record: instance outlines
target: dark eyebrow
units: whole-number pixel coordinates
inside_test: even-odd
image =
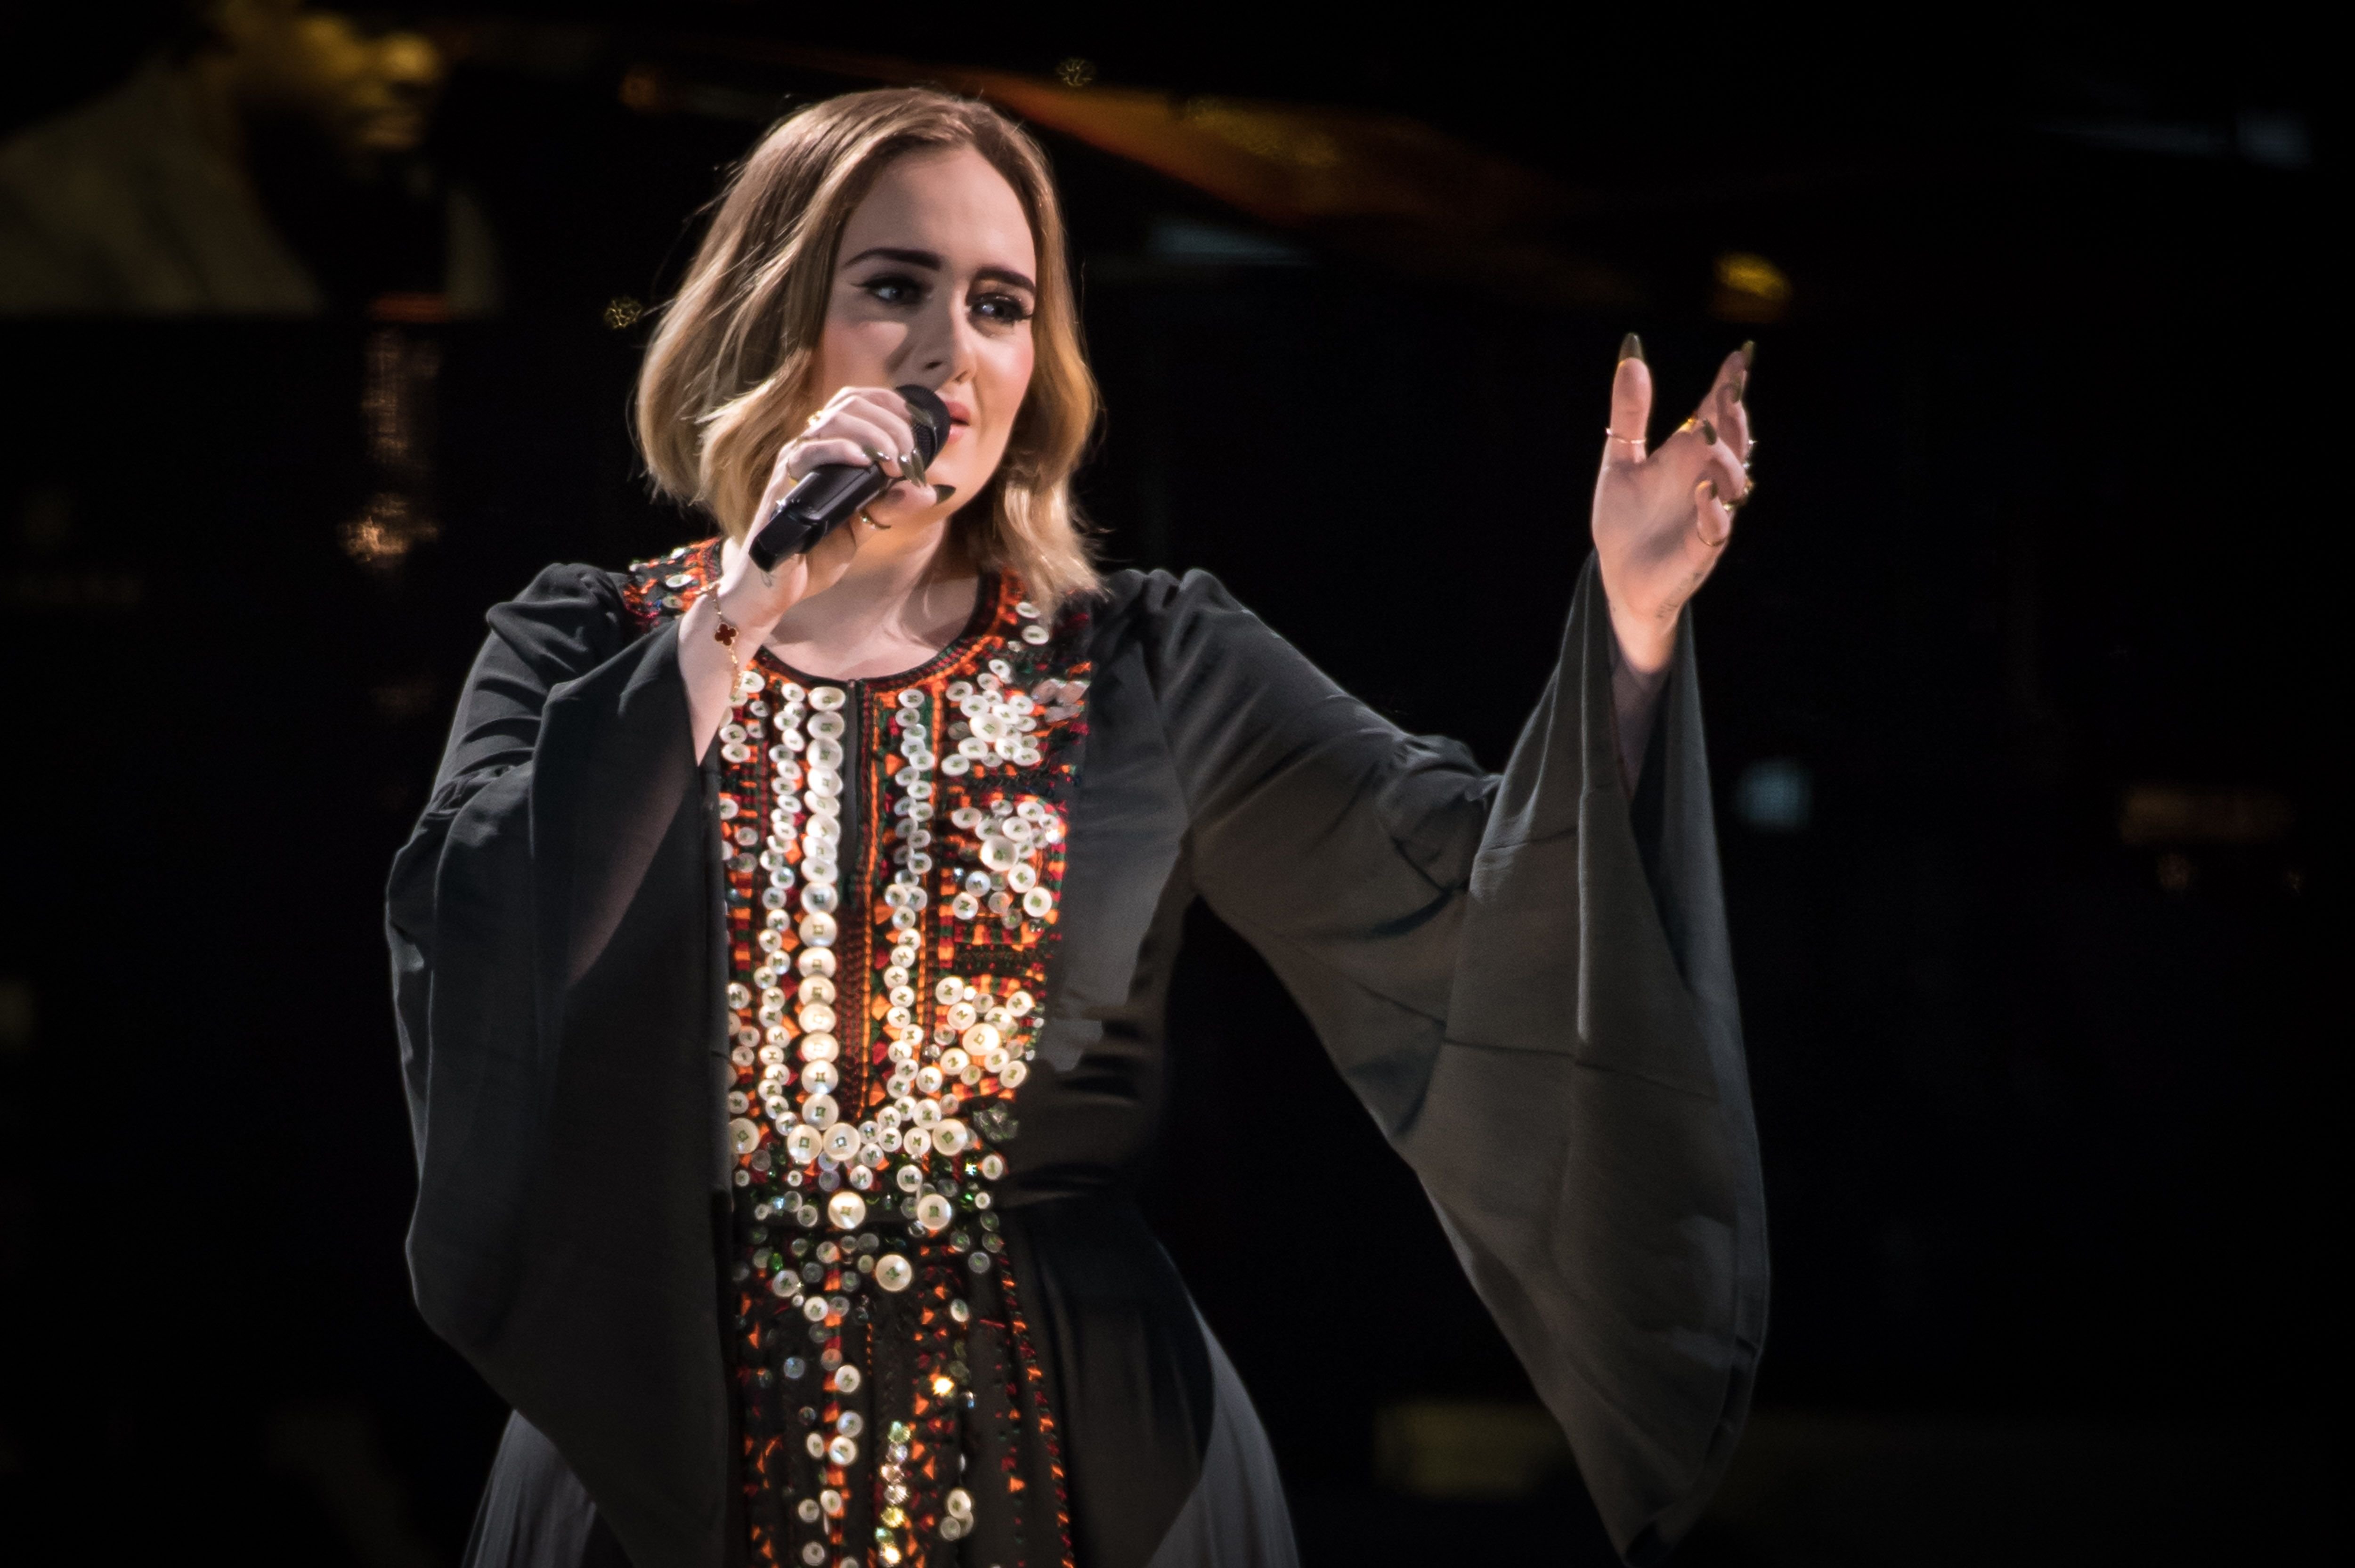
[[[847,259],[841,264],[847,268],[871,259],[891,261],[936,272],[943,270],[943,260],[936,253],[923,251],[884,247],[873,247]],[[1036,294],[1039,289],[1033,279],[1012,269],[985,266],[975,272],[977,279],[1007,283]]]
[[[841,265],[848,267],[870,259],[890,260],[934,271],[943,270],[943,260],[938,254],[925,251],[877,247],[863,251],[845,261]]]

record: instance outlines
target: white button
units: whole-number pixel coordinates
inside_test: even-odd
[[[996,1073],[1001,1085],[1008,1090],[1018,1088],[1028,1076],[1028,1069],[1024,1061],[1017,1060],[1009,1061]]]
[[[805,1300],[802,1308],[803,1314],[806,1319],[814,1323],[822,1321],[826,1315],[828,1305],[824,1296],[813,1295]]]
[[[831,1061],[819,1061],[809,1063],[803,1071],[801,1075],[803,1085],[817,1098],[826,1098],[840,1083],[839,1072]]]
[[[799,1048],[803,1060],[814,1062],[837,1061],[839,1055],[839,1045],[837,1037],[828,1032],[815,1031],[804,1036]]]
[[[805,1122],[792,1127],[785,1135],[786,1150],[791,1158],[797,1164],[807,1165],[816,1158],[819,1142],[819,1133]]]
[[[965,1053],[984,1055],[999,1047],[1002,1042],[1000,1031],[989,1023],[975,1023],[964,1030],[961,1039]],[[963,1062],[954,1068],[948,1064],[948,1054],[944,1053],[942,1061],[942,1072],[952,1074],[962,1071]]]
[[[805,1004],[834,1002],[837,998],[836,988],[831,979],[822,975],[814,975],[804,979],[798,988],[797,994],[799,1000]]]
[[[831,1096],[823,1093],[811,1095],[802,1106],[802,1115],[805,1124],[822,1132],[835,1124],[839,1118],[838,1107]]]
[[[963,1488],[951,1488],[943,1499],[943,1505],[948,1514],[960,1518],[971,1518],[973,1510],[973,1502],[970,1494]]]
[[[1002,1179],[1006,1169],[1006,1163],[1002,1156],[993,1152],[985,1156],[980,1162],[981,1172],[985,1179],[993,1181]]]
[[[903,1164],[898,1170],[895,1179],[896,1185],[906,1193],[913,1194],[922,1184],[922,1171],[914,1164]]]
[[[836,1371],[832,1380],[832,1385],[837,1392],[847,1394],[856,1392],[862,1382],[862,1375],[857,1366],[846,1364]]]
[[[1043,888],[1034,887],[1023,895],[1022,904],[1025,913],[1035,919],[1042,919],[1053,910],[1054,901],[1052,894]]]
[[[954,1209],[946,1198],[937,1193],[931,1193],[918,1199],[916,1220],[928,1230],[936,1232],[947,1227],[954,1220]]]
[[[804,943],[814,947],[831,947],[837,933],[837,923],[831,914],[813,912],[805,915],[797,926],[797,932]]]
[[[837,1121],[826,1132],[821,1145],[821,1153],[838,1163],[847,1163],[856,1156],[860,1147],[861,1136],[857,1126],[846,1121]]]
[[[961,1152],[967,1147],[970,1140],[968,1131],[963,1123],[954,1119],[944,1119],[931,1129],[933,1143],[942,1152],[953,1156]]]
[[[810,949],[800,954],[795,965],[803,976],[833,976],[837,972],[837,964],[833,953],[821,949]]]
[[[854,1439],[838,1435],[826,1445],[826,1457],[837,1466],[847,1467],[856,1463],[859,1448]]]
[[[733,1149],[740,1155],[751,1153],[758,1146],[762,1136],[758,1124],[746,1117],[739,1116],[730,1120],[729,1128]]]
[[[874,1275],[877,1284],[884,1291],[896,1294],[908,1288],[913,1278],[912,1265],[905,1256],[895,1253],[885,1254],[878,1259]]]
[[[939,1068],[943,1076],[953,1076],[962,1072],[970,1059],[964,1051],[952,1048],[942,1055],[939,1061]],[[975,1026],[976,1031],[987,1026]]]
[[[827,1216],[837,1228],[846,1231],[857,1229],[867,1219],[867,1205],[864,1199],[856,1191],[846,1189],[833,1193],[827,1203]]]
[[[809,707],[821,712],[831,712],[843,708],[847,696],[840,688],[822,686],[811,689],[806,696]],[[788,700],[794,699],[788,688]]]
[[[805,1032],[815,1033],[830,1032],[835,1027],[837,1020],[835,1009],[825,1002],[815,1002],[804,1007],[797,1016],[798,1024]]]

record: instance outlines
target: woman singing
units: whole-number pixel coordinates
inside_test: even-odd
[[[989,108],[938,93],[892,90],[812,105],[772,130],[737,173],[644,365],[637,428],[655,480],[717,520],[720,537],[622,571],[553,566],[491,616],[430,805],[390,878],[389,933],[421,1188],[409,1249],[420,1307],[515,1409],[476,1522],[471,1564],[1260,1568],[1295,1561],[1282,1488],[1251,1402],[1130,1195],[1159,1129],[1167,989],[1185,910],[1198,895],[1266,955],[1436,1207],[1459,1257],[1561,1424],[1616,1545],[1634,1561],[1658,1556],[1704,1506],[1742,1425],[1765,1320],[1764,1219],[1683,605],[1712,568],[1747,490],[1746,357],[1730,357],[1694,418],[1649,450],[1650,376],[1632,344],[1616,372],[1592,532],[1557,671],[1501,777],[1451,743],[1407,736],[1340,690],[1205,575],[1096,571],[1077,528],[1069,485],[1093,420],[1055,191],[1038,147]],[[891,487],[807,553],[757,570],[741,545],[803,475],[825,464],[880,465]],[[1213,1128],[1194,1158],[1252,1162],[1267,1188],[1257,1224],[1315,1224],[1325,1174],[1289,1167],[1284,1149],[1220,1147]],[[936,389],[952,428],[927,466],[898,386]],[[1414,1282],[1367,1280],[1347,1310],[1392,1311],[1412,1335]]]

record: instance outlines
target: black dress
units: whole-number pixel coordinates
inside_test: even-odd
[[[1601,589],[1591,564],[1578,589],[1560,667],[1502,776],[1484,775],[1453,742],[1409,737],[1346,695],[1203,575],[1120,573],[1049,624],[1009,578],[986,580],[965,635],[924,667],[882,681],[816,680],[759,656],[710,754],[696,763],[670,621],[717,578],[715,544],[618,573],[554,567],[492,616],[431,802],[392,873],[389,929],[421,1188],[409,1250],[420,1307],[517,1410],[477,1520],[471,1563],[701,1568],[741,1563],[1254,1568],[1294,1561],[1280,1486],[1250,1401],[1128,1195],[1156,1129],[1165,995],[1185,908],[1199,894],[1269,959],[1433,1202],[1465,1266],[1565,1430],[1607,1529],[1630,1560],[1654,1558],[1687,1531],[1721,1473],[1744,1416],[1766,1313],[1763,1203],[1721,907],[1689,635],[1656,726],[1640,831],[1618,782]]]

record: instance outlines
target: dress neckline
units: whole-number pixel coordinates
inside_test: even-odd
[[[763,661],[773,669],[804,685],[858,686],[872,690],[888,690],[920,681],[962,658],[975,642],[996,624],[1007,610],[1004,601],[1009,580],[1002,573],[986,571],[979,575],[973,609],[960,632],[934,654],[908,669],[884,676],[851,677],[815,676],[789,663],[764,642],[755,653],[755,663]]]

